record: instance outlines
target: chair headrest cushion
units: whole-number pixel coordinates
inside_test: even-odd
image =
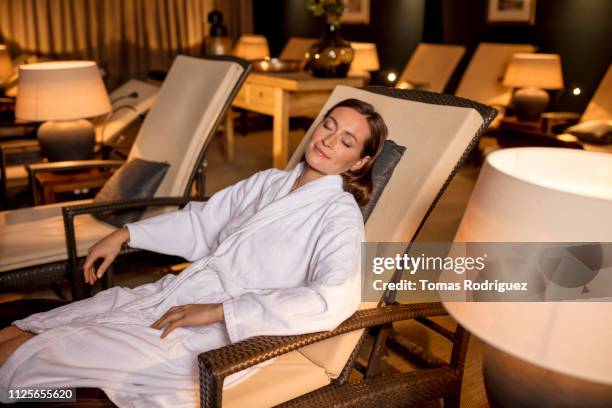
[[[406,148],[397,144],[391,140],[386,140],[383,145],[383,148],[380,154],[376,160],[372,169],[372,193],[369,202],[365,205],[361,206],[361,210],[365,224],[368,219],[393,173],[395,168],[400,161],[406,149]]]
[[[114,173],[94,198],[93,202],[96,203],[119,200],[153,197],[158,188],[170,167],[168,163],[148,161],[142,159],[137,158],[130,160]],[[95,217],[102,221],[117,227],[121,227],[127,223],[139,220],[142,216],[145,208],[137,210],[121,211],[112,211],[94,214]]]

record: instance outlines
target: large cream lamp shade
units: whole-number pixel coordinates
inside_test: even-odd
[[[456,321],[491,347],[485,353],[484,366],[485,381],[491,407],[604,406],[612,400],[612,304],[608,298],[592,299],[586,298],[579,302],[499,302],[495,303],[445,302],[445,306]],[[571,149],[535,148],[518,148],[497,151],[488,156],[482,169],[455,238],[455,242],[612,242],[612,155]],[[612,270],[612,253],[606,245],[603,254],[605,267],[588,285],[610,285]]]
[[[50,161],[86,159],[92,157],[95,140],[93,124],[84,118],[96,117],[109,112],[111,108],[109,99],[95,62],[91,61],[59,61],[22,65],[20,71],[16,104],[16,118],[33,121],[46,121],[39,127],[38,135],[43,151]]]

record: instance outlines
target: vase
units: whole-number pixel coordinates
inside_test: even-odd
[[[341,78],[346,77],[351,63],[353,59],[354,52],[349,42],[341,38],[340,34],[339,25],[328,24],[321,39],[312,46],[307,53],[307,62],[306,69],[310,70],[315,77],[328,78]]]

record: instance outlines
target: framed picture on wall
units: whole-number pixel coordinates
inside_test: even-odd
[[[488,0],[487,23],[492,24],[522,24],[533,25],[535,22],[535,8],[536,0]]]
[[[345,9],[341,19],[341,22],[345,24],[369,24],[370,14],[370,0],[342,0],[345,4]]]

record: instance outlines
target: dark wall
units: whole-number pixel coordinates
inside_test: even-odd
[[[374,42],[377,46],[381,65],[381,73],[391,69],[397,72],[401,71],[415,47],[422,40],[423,26],[423,20],[426,0],[371,0],[370,22],[367,26],[362,24],[356,25],[342,24],[341,33],[344,38],[350,41]],[[317,38],[321,36],[324,22],[322,18],[315,18],[307,8],[307,0],[254,0],[254,27],[255,33],[265,35],[268,39],[272,56],[279,54],[289,37],[296,36]]]
[[[562,62],[566,90],[558,93],[556,106],[551,107],[558,110],[583,111],[612,60],[612,0],[537,0],[536,7],[535,26],[503,26],[486,24],[487,0],[427,0],[426,19],[430,21],[442,20],[441,28],[426,24],[424,39],[439,36],[441,42],[463,44],[468,48],[462,66],[466,66],[468,59],[479,42],[530,43],[537,46],[539,52],[560,54]],[[456,74],[447,91],[454,91],[459,79]],[[578,86],[583,92],[575,97],[571,91]]]
[[[419,41],[464,44],[467,48],[466,55],[447,88],[447,92],[453,92],[478,42],[531,43],[537,46],[540,52],[560,53],[562,61],[566,90],[552,96],[556,102],[552,109],[583,111],[612,60],[612,0],[537,0],[535,26],[510,26],[488,25],[486,21],[487,0],[371,0],[371,16],[369,25],[342,25],[342,36],[349,40],[375,42],[378,48],[382,72],[392,69],[399,73]],[[254,27],[256,33],[265,35],[269,40],[272,54],[277,56],[290,36],[320,37],[323,21],[313,17],[306,7],[306,0],[254,0]],[[575,87],[580,87],[583,92],[575,97],[570,91]],[[374,81],[381,82],[381,74]]]

